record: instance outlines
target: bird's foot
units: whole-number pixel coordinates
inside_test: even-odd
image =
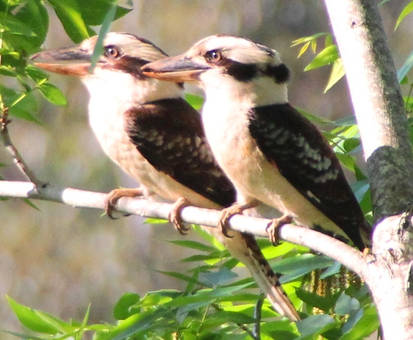
[[[293,219],[292,217],[288,215],[281,216],[283,217],[273,219],[266,227],[266,231],[268,235],[270,241],[274,246],[278,245],[280,237],[279,236],[279,228],[284,225],[287,224],[291,223]]]
[[[169,221],[173,224],[174,228],[182,235],[186,235],[190,228],[187,227],[183,225],[181,214],[183,208],[191,204],[190,203],[187,199],[183,198],[185,197],[181,197],[177,199],[168,215],[168,217]]]
[[[254,207],[259,203],[255,201],[252,201],[252,202],[240,204],[236,203],[227,208],[226,208],[221,211],[221,215],[219,221],[218,226],[221,230],[224,235],[229,238],[231,238],[234,236],[229,235],[228,231],[229,229],[229,220],[233,215],[240,214],[245,210]]]
[[[105,201],[105,214],[112,219],[116,219],[113,215],[113,211],[115,210],[115,206],[118,200],[123,197],[136,197],[144,195],[142,189],[137,188],[131,189],[127,189],[121,188],[123,189],[115,189],[108,193],[107,197]]]

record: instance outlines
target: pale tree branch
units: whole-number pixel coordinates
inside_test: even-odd
[[[362,254],[357,250],[338,240],[313,230],[299,226],[288,224],[280,228],[280,237],[287,241],[307,247],[334,259],[350,269],[364,279],[368,264]],[[36,190],[35,184],[29,182],[7,181],[0,181],[0,197],[19,198],[27,198],[58,202],[75,207],[104,209],[107,194],[70,188],[62,188],[49,184]],[[172,208],[172,204],[156,202],[139,198],[121,198],[118,202],[116,207],[118,211],[142,216],[167,219],[169,213]],[[235,215],[229,220],[230,229],[248,233],[261,237],[267,237],[266,228],[271,220],[240,215]],[[184,222],[206,226],[213,228],[217,226],[220,216],[220,211],[189,206],[182,209],[181,215]]]
[[[395,339],[402,340],[413,339],[413,309],[412,278],[413,250],[411,244],[413,229],[409,209],[413,201],[413,155],[408,133],[408,124],[392,57],[388,47],[376,0],[325,0],[327,9],[345,69],[349,88],[360,132],[371,190],[374,216],[377,223],[373,236],[373,250],[376,260],[373,266],[369,266],[365,278],[370,288],[379,313],[385,340]]]

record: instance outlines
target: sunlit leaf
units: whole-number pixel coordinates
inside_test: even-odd
[[[113,4],[116,4],[120,1],[114,0],[90,0],[86,1],[82,0],[77,0],[82,14],[83,18],[88,25],[101,25],[106,15],[111,8]],[[115,12],[114,19],[120,18],[131,11],[132,7],[128,5],[129,9],[118,5]]]
[[[66,98],[62,92],[57,87],[50,83],[46,82],[39,86],[39,89],[42,94],[47,100],[53,104],[60,106],[64,106],[68,104]]]
[[[322,50],[321,52],[317,54],[313,60],[304,68],[304,71],[307,71],[315,69],[323,66],[332,64],[338,57],[338,53],[336,45],[330,45]]]
[[[81,15],[80,8],[76,0],[47,0],[53,7],[63,26],[66,32],[69,36],[74,42],[78,43],[89,37],[89,32],[86,24],[83,19]]]
[[[324,90],[324,94],[325,93],[337,83],[345,74],[345,70],[341,58],[339,58],[334,61],[330,74],[327,84]]]
[[[129,317],[134,313],[136,313],[136,310],[131,309],[130,307],[134,305],[140,300],[140,296],[138,294],[134,293],[125,293],[118,301],[115,305],[113,311],[113,315],[116,320],[123,320]]]
[[[196,110],[200,110],[202,107],[204,100],[201,96],[196,95],[188,93],[186,94],[185,95],[185,100]]]
[[[42,333],[51,334],[55,334],[62,331],[68,331],[72,329],[68,324],[61,320],[51,315],[41,311],[30,308],[18,303],[13,299],[7,296],[7,300],[10,306],[13,310],[20,322],[26,327],[31,330]]]
[[[398,18],[395,25],[394,30],[398,30],[397,29],[401,23],[405,18],[408,15],[413,11],[413,1],[412,1],[406,5],[403,9]]]

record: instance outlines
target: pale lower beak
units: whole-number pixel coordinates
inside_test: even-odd
[[[70,48],[53,50],[49,50],[37,53],[30,58],[34,65],[42,69],[53,72],[66,75],[83,76],[87,75],[91,64],[90,61],[90,54],[76,47],[74,48]]]
[[[193,62],[190,58],[181,55],[179,56],[166,58],[149,63],[143,66],[141,69],[144,75],[154,78],[170,81],[179,82],[191,81],[195,81],[199,79],[199,75],[210,67]]]

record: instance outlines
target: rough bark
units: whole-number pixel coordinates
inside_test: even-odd
[[[325,2],[346,72],[348,84],[360,132],[370,183],[375,221],[379,222],[375,227],[373,238],[373,253],[376,261],[369,263],[363,278],[369,286],[378,309],[385,339],[413,339],[413,301],[411,285],[411,266],[413,255],[411,247],[407,246],[412,234],[411,218],[407,218],[408,214],[402,214],[411,206],[413,199],[413,182],[411,176],[413,172],[413,158],[408,133],[407,120],[393,61],[386,40],[376,0],[325,0]]]

